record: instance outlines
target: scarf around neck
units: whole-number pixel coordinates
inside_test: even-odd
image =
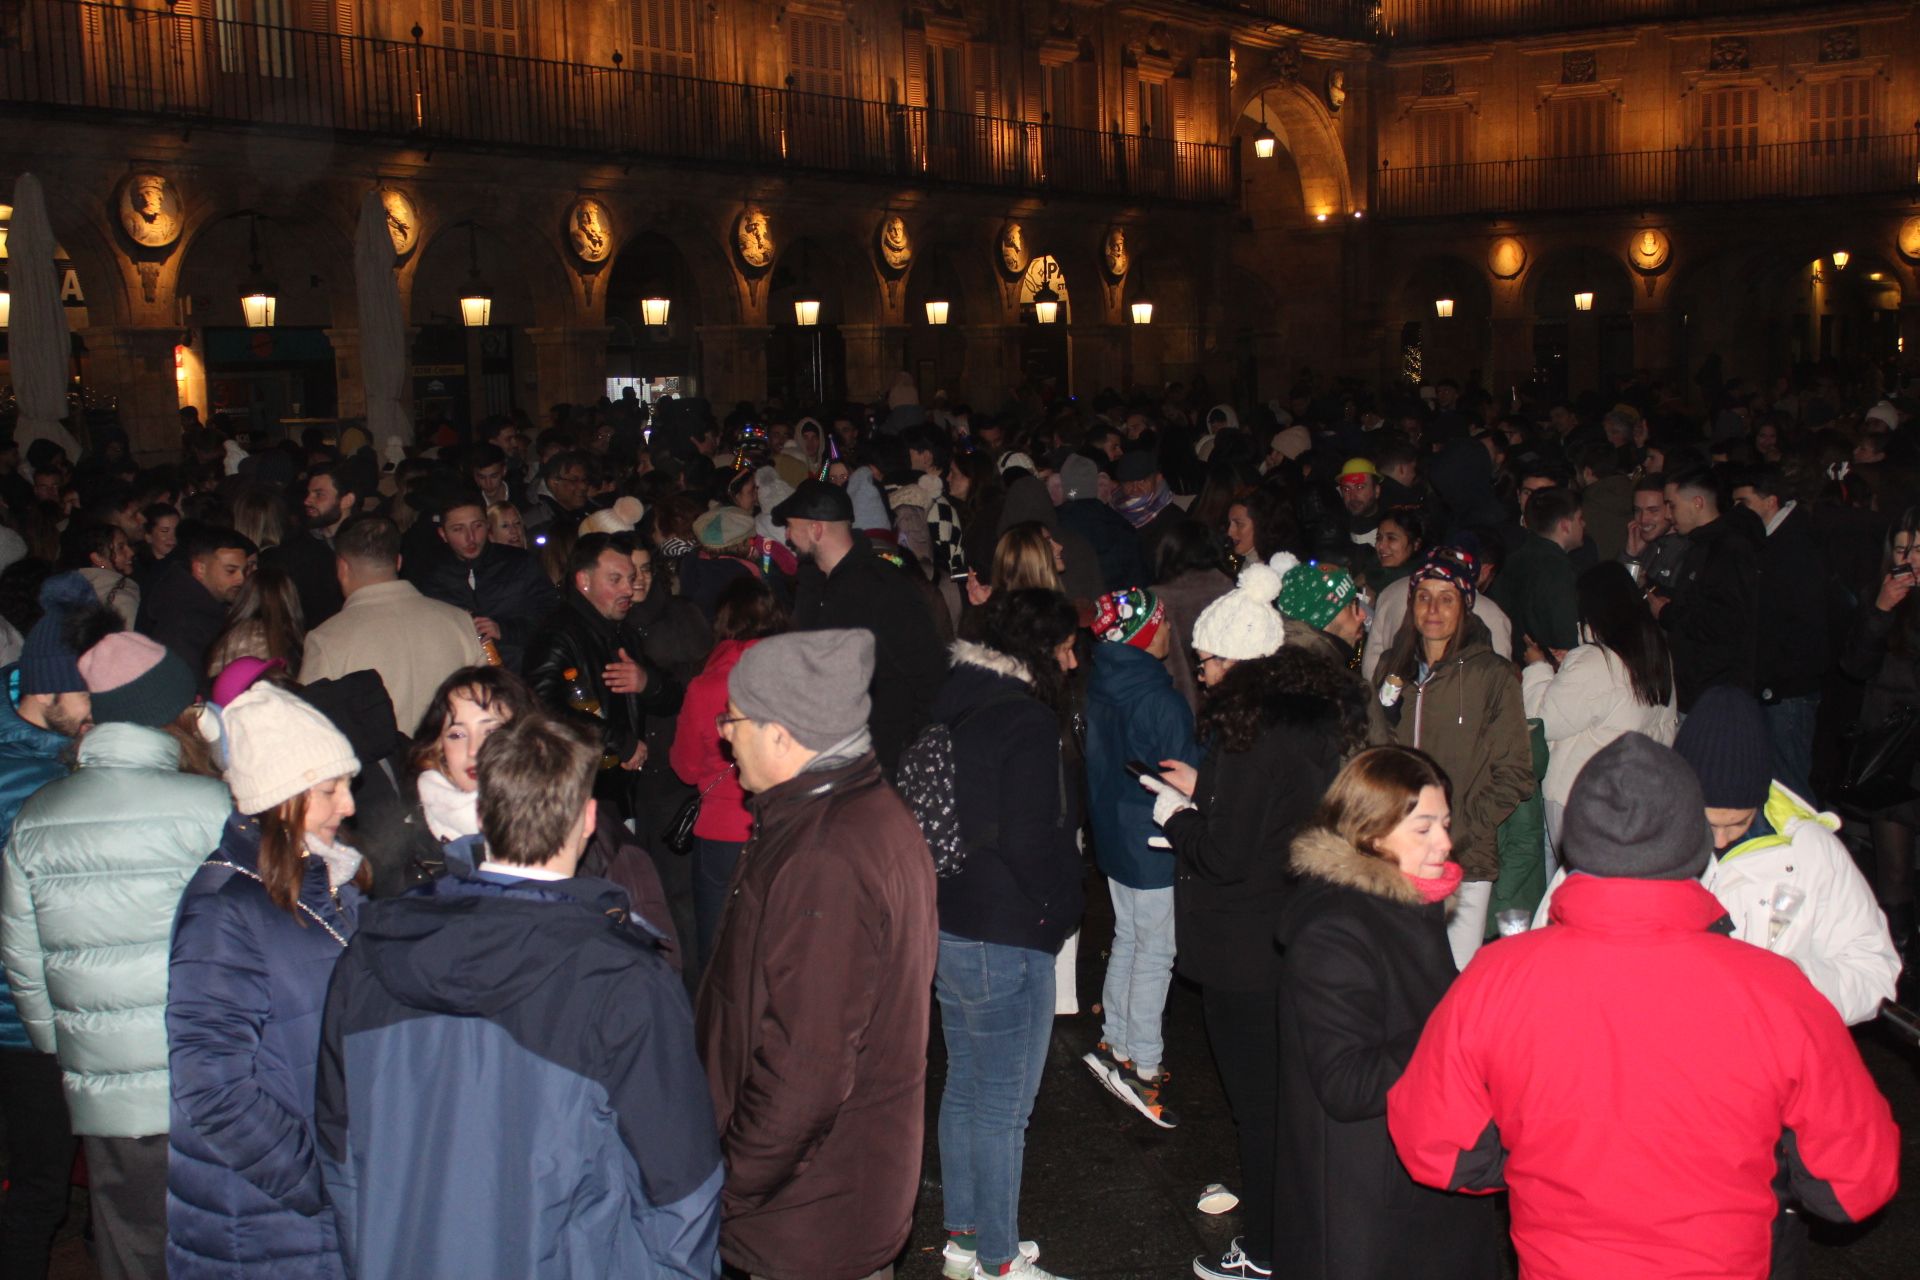
[[[423,816],[432,835],[443,843],[479,834],[477,810],[478,793],[459,790],[440,770],[425,770],[418,776],[417,791]]]
[[[330,889],[336,890],[353,879],[362,864],[363,858],[359,852],[343,844],[325,842],[309,833],[304,840],[307,853],[322,860],[327,870]]]
[[[1459,887],[1465,873],[1460,863],[1450,861],[1444,864],[1440,874],[1432,878],[1420,877],[1401,872],[1419,895],[1422,902],[1429,905],[1443,901]]]
[[[1142,528],[1173,502],[1173,494],[1163,478],[1153,493],[1134,498],[1117,498],[1114,504],[1115,508],[1136,530]]]

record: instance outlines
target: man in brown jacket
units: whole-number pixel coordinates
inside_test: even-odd
[[[921,1166],[929,1008],[938,934],[932,859],[910,811],[882,777],[867,732],[874,640],[865,630],[830,630],[767,638],[748,651],[731,675],[721,732],[731,746],[756,827],[737,868],[698,1004],[698,1033],[726,1161],[721,1252],[726,1262],[764,1280],[852,1280],[887,1275],[908,1237]]]

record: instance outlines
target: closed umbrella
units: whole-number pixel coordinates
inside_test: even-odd
[[[8,351],[19,414],[14,437],[24,459],[32,442],[45,437],[64,449],[70,459],[78,460],[81,446],[62,422],[68,411],[67,386],[72,339],[60,295],[55,242],[48,218],[42,184],[29,172],[18,177],[14,193],[13,216],[8,237],[11,298]]]
[[[363,199],[355,247],[355,267],[360,330],[362,373],[367,402],[367,426],[378,455],[385,461],[398,462],[413,432],[404,400],[406,371],[406,335],[394,271],[395,253],[384,206],[377,191],[369,191]]]

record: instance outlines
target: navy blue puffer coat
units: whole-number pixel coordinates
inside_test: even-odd
[[[327,868],[319,858],[308,856],[299,901],[313,912],[290,913],[275,904],[257,879],[261,828],[256,818],[231,816],[218,849],[193,877],[181,901],[172,940],[167,1015],[171,1084],[167,1264],[171,1280],[233,1280],[254,1276],[285,1280],[333,1280],[344,1275],[332,1210],[324,1198],[312,1127],[322,1011],[332,971],[350,936],[360,896],[352,885],[341,886],[338,903],[329,889]]]

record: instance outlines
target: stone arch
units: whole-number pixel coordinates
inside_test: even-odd
[[[457,196],[416,187],[412,190],[421,224],[415,249],[397,270],[403,305],[410,317],[418,311],[412,295],[421,285],[421,275],[429,249],[457,229],[461,277],[465,272],[465,224],[474,223],[481,231],[482,272],[495,289],[509,290],[526,306],[504,322],[531,327],[552,328],[595,322],[597,308],[583,304],[578,275],[567,264],[558,241],[565,210],[544,197],[511,197],[509,187],[487,192],[460,192]],[[595,298],[607,274],[604,269],[595,278]]]
[[[73,186],[54,173],[41,173],[49,219],[58,246],[75,273],[85,301],[86,328],[132,324],[138,295],[134,267],[114,243],[111,224],[104,220],[114,216],[109,196],[105,202],[94,189]],[[12,200],[13,181],[8,180],[0,188],[0,200]]]
[[[1634,308],[1635,282],[1629,268],[1617,252],[1585,244],[1573,244],[1547,250],[1527,265],[1524,286],[1527,312],[1538,317],[1564,318],[1575,310],[1574,294],[1581,292],[1593,293],[1592,314],[1626,314]]]
[[[1276,161],[1283,151],[1291,160],[1298,178],[1300,206],[1308,216],[1347,217],[1355,206],[1348,162],[1338,124],[1319,99],[1296,81],[1271,80],[1258,84],[1244,84],[1244,94],[1237,97],[1233,133],[1243,147],[1243,172],[1252,175],[1258,171],[1244,166],[1271,164],[1254,157],[1251,140],[1261,127],[1263,103],[1266,125],[1277,137]]]
[[[696,333],[712,311],[725,308],[725,293],[704,291],[697,282],[693,267],[673,237],[651,227],[624,238],[606,277],[604,307],[611,332],[607,347],[609,377],[692,377],[695,373]],[[642,303],[647,298],[666,298],[669,303],[666,325],[647,325]]]
[[[1462,382],[1471,371],[1486,369],[1492,347],[1493,295],[1485,269],[1451,252],[1434,252],[1414,259],[1399,273],[1388,297],[1396,300],[1387,329],[1395,360],[1411,340],[1420,347],[1423,381],[1449,377]],[[1442,298],[1452,302],[1451,316],[1440,317],[1435,303]]]

